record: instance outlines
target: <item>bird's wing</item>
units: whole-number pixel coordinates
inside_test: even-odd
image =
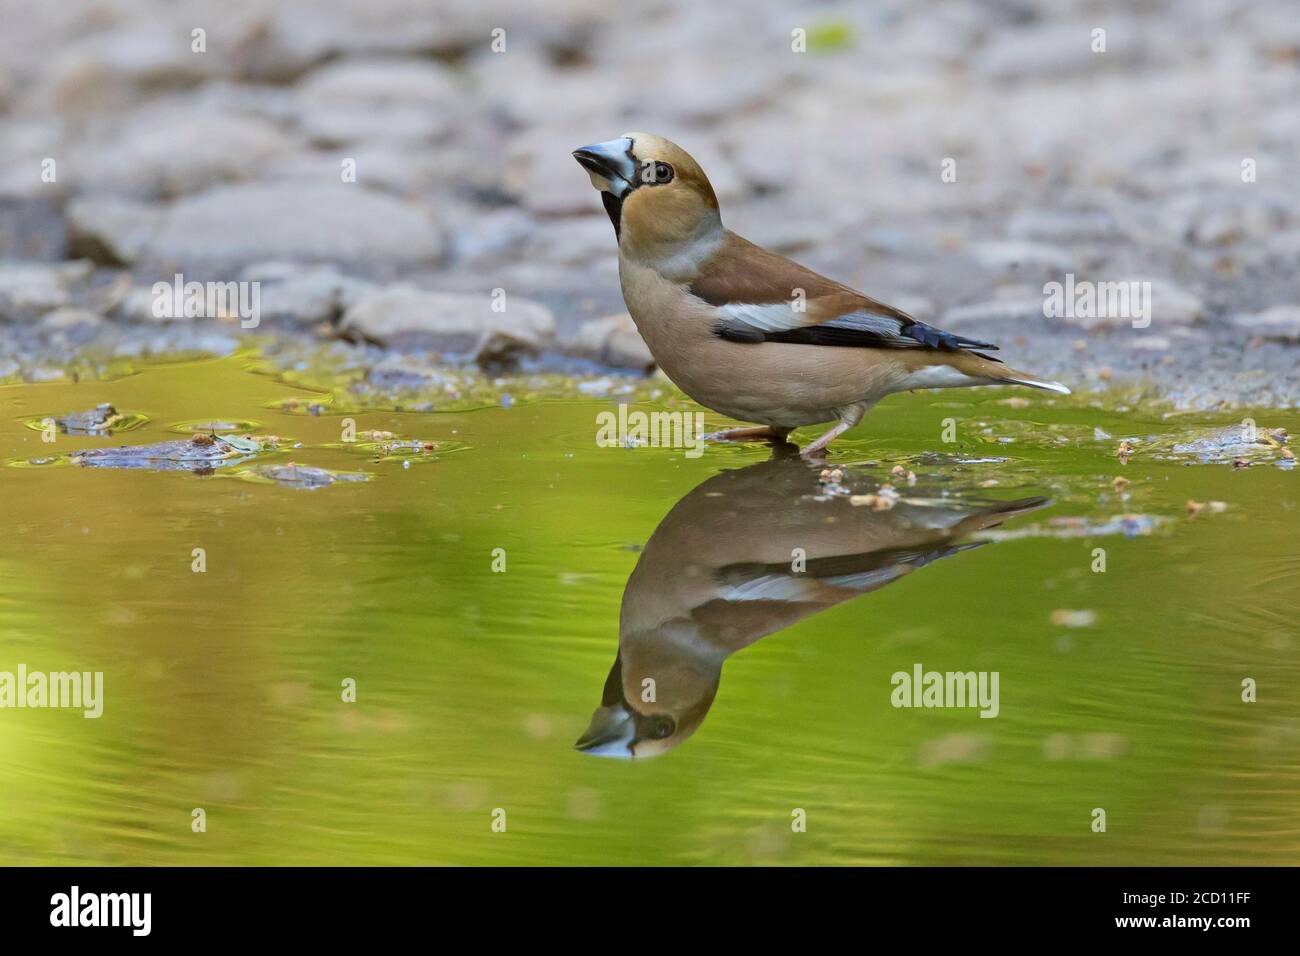
[[[998,346],[946,332],[915,319],[900,310],[873,299],[728,232],[726,241],[701,267],[700,272],[689,288],[691,293],[715,308],[714,333],[723,338],[740,343],[778,342],[800,344],[878,348],[925,348],[947,350],[970,349],[996,350]]]

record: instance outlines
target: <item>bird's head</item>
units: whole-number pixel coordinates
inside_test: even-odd
[[[696,658],[677,647],[661,632],[621,642],[619,653],[606,680],[600,706],[593,714],[589,727],[574,745],[579,750],[590,755],[631,759],[662,755],[692,735],[706,716],[718,691],[721,662]]]
[[[717,198],[708,179],[696,161],[676,144],[654,134],[631,132],[616,139],[579,148],[572,155],[586,169],[595,188],[599,190],[625,256],[651,261],[672,259],[695,244],[713,242],[722,232]]]

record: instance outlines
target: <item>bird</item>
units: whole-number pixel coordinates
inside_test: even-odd
[[[1015,384],[1069,395],[1066,385],[1009,367],[989,354],[997,345],[949,333],[751,242],[723,226],[716,194],[700,165],[677,144],[655,134],[632,132],[578,149],[571,154],[587,172],[615,229],[622,293],[630,315],[659,367],[692,400],[729,418],[757,424],[714,435],[724,440],[783,439],[798,427],[831,422],[835,425],[802,450],[805,457],[821,456],[831,441],[857,424],[871,407],[888,394],[918,389]]]
[[[885,511],[855,505],[847,494],[828,494],[816,467],[783,443],[788,451],[744,468],[723,471],[702,482],[675,504],[649,538],[625,587],[620,610],[618,651],[603,688],[600,704],[574,747],[588,755],[628,759],[658,756],[680,745],[701,726],[718,692],[723,664],[729,656],[818,612],[889,584],[939,559],[990,543],[967,536],[1052,503],[1043,497],[988,501],[902,497]],[[850,472],[840,475],[841,488],[865,477]]]

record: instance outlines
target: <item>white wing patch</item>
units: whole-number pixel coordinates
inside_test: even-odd
[[[768,574],[721,589],[720,595],[724,600],[733,602],[754,601],[777,601],[796,602],[808,600],[815,588],[815,581],[777,574]]]
[[[717,307],[720,323],[734,328],[747,329],[760,332],[779,332],[803,326],[806,322],[806,313],[796,312],[791,302],[780,302],[766,305],[732,303]]]
[[[899,347],[921,347],[922,343],[901,334],[902,324],[897,318],[863,312],[848,313],[820,323],[809,323],[807,313],[795,310],[793,301],[759,305],[731,303],[717,307],[720,324],[733,329],[765,333],[778,333],[808,326],[812,324],[824,328],[867,333],[882,338]]]

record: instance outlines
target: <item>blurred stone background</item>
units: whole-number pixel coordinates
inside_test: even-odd
[[[149,314],[149,286],[160,279],[261,279],[265,329],[469,354],[571,354],[638,369],[647,357],[622,313],[612,229],[571,149],[636,128],[664,134],[694,154],[714,181],[728,227],[940,326],[1000,340],[1017,361],[1076,384],[1142,376],[1187,405],[1235,400],[1295,404],[1294,341],[1300,337],[1300,5],[1226,0],[1108,3],[1085,0],[822,3],[557,0],[553,2],[370,0],[77,0],[45,4],[0,0],[0,380],[26,378],[76,349],[202,347],[230,334],[231,324],[182,319],[163,327]],[[1152,326],[1044,319],[1042,285],[1068,274],[1096,281],[1147,279],[1156,285]],[[487,308],[493,288],[511,297],[504,316]],[[957,182],[940,180],[945,158],[955,159]],[[807,52],[791,50],[794,29],[806,31]],[[346,159],[355,160],[357,183],[340,181]],[[206,52],[191,52],[194,29],[205,30]],[[1106,52],[1092,52],[1095,29],[1105,29]],[[45,159],[56,161],[56,181],[41,180]],[[1254,160],[1256,182],[1242,182],[1245,159]],[[504,30],[505,51],[493,52],[493,30]]]

